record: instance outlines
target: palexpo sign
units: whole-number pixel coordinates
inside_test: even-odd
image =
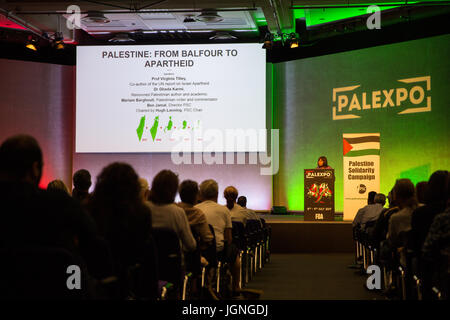
[[[427,112],[431,111],[431,76],[420,77],[397,80],[399,82],[412,85],[410,88],[401,87],[377,90],[370,92],[356,92],[354,91],[362,85],[357,85],[337,88],[333,88],[333,107],[332,120],[355,119],[362,117],[354,113],[367,110],[389,108],[399,108],[404,109],[396,114],[406,114],[423,112]]]

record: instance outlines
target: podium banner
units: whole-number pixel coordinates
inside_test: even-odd
[[[305,188],[304,193],[304,201],[305,205],[304,210],[304,221],[310,221],[322,220],[327,221],[334,221],[335,206],[334,203],[334,182],[335,180],[334,169],[304,169],[304,184]]]
[[[359,134],[343,134],[343,165],[344,205],[344,220],[353,220],[358,210],[367,204],[368,193],[372,191],[379,192],[380,188],[380,133],[361,133]]]

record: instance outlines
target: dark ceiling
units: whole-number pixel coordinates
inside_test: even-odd
[[[269,39],[268,61],[275,62],[329,53],[447,33],[450,26],[450,1],[423,1],[419,2],[356,0],[314,0],[294,1],[272,0],[250,1],[221,1],[217,0],[193,1],[170,0],[162,1],[82,1],[62,0],[44,1],[28,0],[22,1],[0,0],[0,57],[37,60],[58,63],[75,64],[75,45],[157,44],[245,42],[262,42]],[[374,14],[368,11],[369,5],[377,5],[380,10],[380,29],[368,30],[367,19]],[[24,47],[28,41],[34,41],[38,50],[32,52]],[[298,48],[291,48],[291,37],[300,44]]]

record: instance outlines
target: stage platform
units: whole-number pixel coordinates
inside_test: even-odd
[[[354,244],[352,238],[352,226],[351,221],[303,221],[303,215],[280,215],[262,214],[258,214],[267,221],[265,222],[270,225],[272,229],[272,253],[349,253],[354,252]]]

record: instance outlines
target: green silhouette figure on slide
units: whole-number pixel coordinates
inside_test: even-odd
[[[171,115],[169,118],[169,121],[167,127],[164,128],[164,131],[165,133],[167,128],[167,131],[170,131],[173,125],[173,123],[171,119]]]
[[[187,122],[185,119],[183,122],[183,128],[181,129],[186,129],[187,123]]]
[[[154,119],[154,123],[150,130],[153,141],[154,141],[156,136],[159,122],[159,116],[156,116],[155,121]]]
[[[138,138],[140,142],[144,131],[145,121],[145,116],[142,116],[140,120],[140,122],[138,128],[136,130],[138,137]]]

